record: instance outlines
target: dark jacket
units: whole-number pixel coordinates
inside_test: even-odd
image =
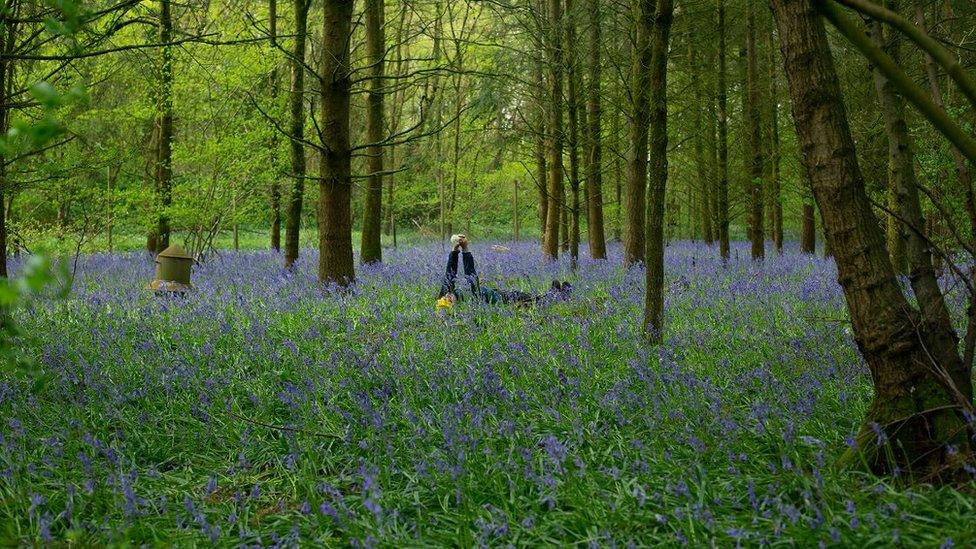
[[[474,262],[473,255],[468,251],[462,251],[455,250],[449,253],[447,268],[438,297],[439,298],[449,293],[453,293],[458,300],[463,300],[464,296],[456,290],[456,280],[458,276],[458,263],[460,255],[463,266],[463,275],[467,282],[473,296],[480,296],[480,285]]]

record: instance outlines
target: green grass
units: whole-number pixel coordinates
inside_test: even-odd
[[[156,299],[142,291],[151,266],[139,255],[85,258],[76,292],[66,301],[44,300],[16,315],[28,335],[25,351],[48,377],[42,388],[8,375],[0,389],[0,435],[0,539],[6,544],[74,541],[83,545],[237,545],[290,540],[302,545],[459,546],[621,545],[656,546],[813,545],[938,546],[951,538],[958,547],[976,544],[972,526],[974,500],[968,491],[905,486],[832,465],[857,427],[871,395],[870,380],[853,347],[831,264],[795,255],[769,259],[761,269],[744,260],[722,269],[712,250],[680,243],[668,249],[667,339],[662,348],[648,349],[640,335],[642,272],[625,275],[617,265],[584,261],[577,275],[539,263],[534,242],[503,252],[476,249],[484,283],[540,289],[551,277],[570,278],[577,288],[571,300],[525,311],[463,303],[445,315],[434,312],[431,294],[444,260],[439,249],[389,251],[385,268],[360,269],[358,289],[351,295],[324,294],[313,281],[313,255],[306,250],[297,277],[282,277],[272,253],[230,254],[195,271],[197,292],[183,300]]]

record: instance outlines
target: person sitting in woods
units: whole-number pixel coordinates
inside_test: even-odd
[[[476,270],[472,253],[468,249],[469,242],[464,234],[456,234],[451,237],[452,250],[449,255],[446,273],[438,295],[437,308],[451,308],[456,301],[464,300],[463,293],[457,291],[456,285],[459,257],[463,266],[463,275],[468,284],[472,296],[489,304],[504,303],[524,306],[533,304],[548,298],[565,298],[572,290],[570,283],[553,280],[550,290],[543,294],[535,295],[516,290],[500,290],[481,286]]]

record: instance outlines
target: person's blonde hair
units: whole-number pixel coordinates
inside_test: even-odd
[[[459,245],[461,238],[466,238],[464,234],[462,233],[458,233],[460,234],[455,234],[451,236],[450,240],[452,248],[452,249],[457,247]]]

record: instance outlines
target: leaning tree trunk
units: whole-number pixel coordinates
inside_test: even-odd
[[[914,167],[915,162],[913,148],[904,113],[905,102],[892,83],[879,72],[875,71],[875,84],[882,109],[889,146],[889,175],[893,183],[892,187],[900,209],[896,212],[899,219],[898,227],[905,242],[910,284],[915,294],[923,320],[933,337],[941,338],[940,344],[932,353],[950,349],[951,356],[937,357],[943,363],[959,361],[956,349],[958,339],[937,280],[929,240],[924,233],[926,224],[922,212]],[[960,366],[950,371],[956,384],[967,398],[971,400],[972,394],[969,373]],[[873,40],[880,45],[885,43],[880,24],[873,22],[871,31]],[[895,0],[889,0],[889,9],[896,10]],[[896,55],[895,51],[888,52]]]
[[[758,58],[756,48],[756,29],[754,0],[747,0],[746,59],[747,63],[746,78],[746,89],[743,114],[747,128],[747,138],[749,154],[749,174],[750,214],[749,218],[751,245],[751,256],[753,260],[763,260],[765,253],[764,206],[764,191],[763,187],[764,173],[763,143],[761,137],[761,129],[758,110],[760,101],[758,74]]]
[[[591,257],[595,259],[606,259],[606,253],[602,185],[602,158],[601,127],[602,107],[600,94],[601,62],[601,19],[600,0],[587,0],[587,16],[589,28],[588,75],[587,123],[586,176],[586,191],[588,242]]]
[[[293,182],[287,209],[285,235],[285,268],[291,268],[299,256],[299,252],[301,216],[303,208],[304,182],[306,167],[304,147],[304,72],[307,31],[307,16],[311,0],[294,0],[295,36],[291,59],[291,85],[289,101],[289,117],[290,159]]]
[[[974,193],[972,177],[967,161],[957,146],[950,144],[950,150],[954,160],[957,182],[969,220],[969,231],[970,245],[976,245],[976,197]],[[963,368],[971,367],[973,363],[973,358],[976,353],[976,293],[970,293],[967,314],[968,319],[965,334],[963,358]],[[931,55],[925,54],[925,68],[932,95],[933,100],[940,111],[945,112],[944,104],[935,61]],[[924,9],[920,6],[916,6],[916,21],[921,30],[925,32],[925,26]],[[976,269],[970,267],[970,278],[976,281]]]
[[[650,78],[652,59],[650,28],[642,20],[652,17],[653,4],[646,0],[640,0],[636,5],[637,28],[636,33],[637,41],[634,49],[632,70],[633,98],[631,118],[631,137],[627,189],[627,199],[624,252],[624,264],[628,267],[645,259],[645,189],[647,185],[648,169],[648,133],[651,114],[650,95]]]
[[[161,49],[162,63],[159,95],[157,104],[158,152],[155,173],[157,195],[160,211],[158,217],[156,236],[156,252],[162,251],[169,246],[171,228],[168,210],[172,203],[172,150],[173,128],[173,102],[172,97],[173,75],[172,48],[171,44],[173,31],[170,0],[160,0],[159,40],[162,45]]]
[[[805,167],[824,221],[826,241],[833,253],[850,315],[856,343],[872,374],[875,392],[856,443],[870,469],[880,474],[907,474],[921,481],[940,482],[958,479],[959,467],[971,454],[967,426],[961,410],[973,407],[950,375],[961,362],[954,348],[946,348],[944,338],[933,332],[905,297],[887,252],[884,235],[877,225],[858,164],[839,85],[823,25],[810,0],[772,0],[792,99],[793,116]]]
[[[650,33],[652,53],[650,68],[651,113],[650,122],[650,137],[651,141],[649,165],[650,179],[650,194],[647,201],[646,230],[646,287],[644,327],[651,343],[658,343],[662,340],[663,317],[664,261],[664,206],[668,167],[667,156],[667,62],[669,37],[673,14],[673,0],[657,0],[652,19],[652,1],[644,0],[644,11],[641,25]]]
[[[367,149],[367,167],[368,171],[361,241],[361,263],[378,262],[382,260],[381,238],[384,153],[383,147],[379,143],[383,140],[384,126],[384,95],[383,88],[385,48],[384,29],[384,0],[366,0],[366,31],[367,61],[371,75],[367,101],[367,141],[371,144]]]
[[[562,118],[563,102],[562,91],[563,53],[561,35],[563,20],[561,0],[548,0],[550,32],[550,95],[548,135],[548,187],[546,225],[546,230],[543,242],[543,252],[546,258],[553,260],[558,257],[560,240],[560,218],[564,204],[563,173],[563,129]]]
[[[719,66],[717,78],[718,124],[718,175],[716,191],[717,197],[717,211],[716,216],[720,255],[726,261],[730,255],[729,228],[728,179],[728,119],[726,73],[727,69],[726,46],[725,0],[718,0],[718,48]]]
[[[325,0],[323,7],[324,30],[321,63],[321,77],[322,81],[321,100],[322,149],[319,183],[319,280],[324,283],[332,283],[344,286],[353,283],[355,276],[353,260],[351,214],[350,80],[350,43],[352,24],[353,0]]]

